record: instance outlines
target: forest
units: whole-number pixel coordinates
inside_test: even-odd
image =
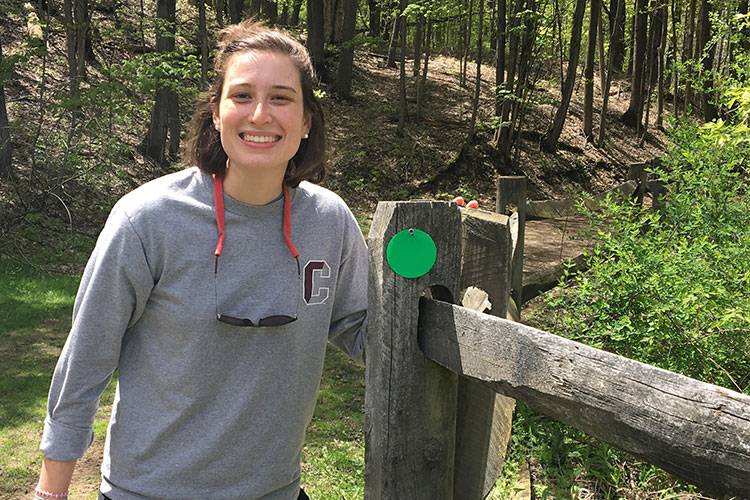
[[[366,236],[377,201],[465,197],[492,211],[498,176],[526,175],[529,200],[598,196],[624,181],[632,165],[641,165],[668,188],[664,210],[613,198],[595,210],[580,206],[594,244],[584,270],[566,273],[558,287],[525,305],[523,322],[581,342],[750,395],[750,197],[748,193],[750,126],[750,18],[747,0],[93,0],[0,0],[0,498],[27,498],[35,486],[41,460],[38,446],[50,377],[70,327],[70,313],[82,270],[112,206],[120,197],[151,179],[184,168],[182,149],[195,102],[212,80],[216,33],[225,26],[253,17],[289,31],[307,46],[319,80],[315,92],[323,104],[328,130],[327,178],[322,183],[346,200]],[[710,493],[518,404],[504,471],[488,498],[713,498]],[[362,498],[364,490],[364,370],[330,349],[317,407],[303,451],[302,481],[312,498]],[[96,498],[103,441],[113,397],[112,386],[105,393],[95,425],[95,443],[77,468],[71,498]]]

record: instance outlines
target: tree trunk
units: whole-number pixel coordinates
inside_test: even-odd
[[[464,88],[466,84],[465,55],[468,50],[467,34],[468,30],[468,18],[465,14],[468,4],[467,5],[468,0],[461,0],[462,11],[459,45],[459,60],[460,66],[459,73],[459,85]]]
[[[584,98],[583,121],[583,128],[584,136],[589,140],[593,139],[593,116],[594,82],[595,58],[596,49],[598,21],[600,10],[600,0],[591,0],[590,7],[590,16],[588,36],[587,56],[584,71]]]
[[[432,40],[432,22],[428,19],[425,40],[425,48],[423,65],[422,74],[419,80],[417,90],[417,115],[420,119],[422,116],[426,90],[426,84],[428,72],[428,65],[430,56],[430,52]]]
[[[179,145],[179,120],[177,94],[161,82],[157,82],[157,86],[148,134],[142,146],[143,153],[161,165],[166,164],[167,158],[165,151],[168,133],[170,137],[169,146],[170,153],[176,153]],[[156,49],[161,55],[175,50],[175,31],[176,21],[175,0],[157,0],[157,17],[164,23],[165,29],[157,32]]]
[[[290,22],[289,21],[290,26],[297,26],[299,23],[299,17],[302,4],[302,0],[294,0]]]
[[[505,72],[506,60],[505,56],[506,44],[506,21],[507,17],[506,8],[506,0],[496,0],[498,9],[497,20],[496,75],[495,110],[495,116],[501,116],[503,99],[499,95],[498,91],[505,82]]]
[[[224,20],[225,0],[215,0],[214,7],[215,8],[216,22],[221,29],[224,25]]]
[[[422,13],[417,16],[415,31],[413,39],[414,44],[413,73],[413,77],[418,77],[420,70],[420,61],[422,49],[422,44],[424,32],[425,17]]]
[[[352,45],[355,34],[355,29],[357,4],[357,0],[344,0],[343,25],[343,38],[341,47],[337,79],[337,92],[341,97],[349,98],[351,94],[351,88],[353,68],[353,60],[354,50]]]
[[[229,12],[229,16],[232,23],[237,23],[241,22],[243,16],[244,4],[244,0],[227,0],[227,4]]]
[[[198,32],[201,54],[201,75],[200,84],[201,90],[205,90],[208,85],[209,57],[208,40],[206,30],[206,15],[205,0],[198,0],[199,19],[198,28]]]
[[[274,0],[262,0],[261,5],[262,13],[264,18],[268,20],[269,24],[273,25],[277,24],[278,20],[278,3]]]
[[[662,4],[659,8],[660,12],[661,26],[661,40],[658,49],[658,57],[657,61],[658,69],[658,88],[657,107],[656,128],[663,129],[663,119],[665,92],[665,55],[667,43],[668,21],[667,17],[668,15],[666,0],[662,0]]]
[[[4,85],[5,81],[3,75],[0,75],[0,178],[7,179],[12,176],[12,147],[9,122],[6,106],[4,91]],[[4,66],[2,47],[2,40],[0,40],[0,67]]]
[[[71,131],[74,127],[80,114],[80,104],[79,99],[81,82],[85,79],[86,67],[86,44],[88,25],[88,9],[87,0],[64,0],[63,6],[66,32],[66,48],[69,79],[69,97],[71,104],[72,115],[71,120]]]
[[[307,44],[307,48],[310,54],[314,68],[319,78],[323,78],[325,74],[324,39],[324,7],[323,0],[307,0],[307,27],[308,33]]]
[[[260,18],[262,11],[262,0],[250,0],[249,12],[249,16],[255,18]]]
[[[689,8],[685,22],[685,36],[683,54],[683,62],[689,62],[694,59],[695,20],[696,16],[697,0],[690,0]],[[691,78],[687,78],[685,86],[684,111],[688,115],[692,99],[692,91]]]
[[[399,27],[402,22],[401,10],[399,9],[393,21],[391,34],[387,56],[386,67],[392,68],[396,68],[396,49],[397,37],[400,36],[400,31]]]
[[[520,58],[520,35],[517,28],[518,24],[518,15],[521,11],[523,6],[523,0],[515,0],[512,9],[509,30],[509,51],[507,65],[507,72],[504,89],[504,96],[501,115],[501,125],[498,129],[495,140],[496,144],[501,146],[510,140],[509,134],[510,130],[509,121],[512,109],[511,104],[515,81]],[[509,158],[502,158],[501,161],[505,164],[509,163]]]
[[[681,16],[681,2],[676,0],[671,0],[671,7],[672,13],[671,22],[672,67],[673,95],[673,105],[672,109],[675,117],[679,117],[679,72],[678,67],[679,61],[677,31],[677,23]]]
[[[612,62],[613,70],[618,73],[622,71],[625,58],[625,31],[626,11],[625,0],[610,0],[610,16],[609,20],[610,32],[610,50],[613,58]]]
[[[636,133],[640,132],[639,127],[642,123],[643,129],[640,143],[643,145],[649,125],[650,109],[653,87],[656,79],[657,45],[657,40],[661,39],[660,27],[659,9],[654,7],[653,3],[660,0],[651,0],[649,7],[650,16],[648,35],[646,64],[644,68],[644,85],[646,92],[643,101],[643,106],[639,113],[642,117],[645,109],[645,121],[639,119],[636,128]]]
[[[708,122],[714,120],[718,115],[718,110],[713,102],[714,94],[713,73],[714,47],[706,49],[707,44],[711,40],[712,30],[710,16],[710,6],[708,0],[701,0],[701,11],[699,41],[699,54],[703,54],[702,65],[702,79],[704,88],[701,100],[704,121]]]
[[[406,6],[407,0],[400,0],[399,9],[400,56],[399,85],[399,116],[397,132],[398,136],[403,137],[405,133],[405,128],[408,112],[406,96],[406,80],[405,57],[407,46],[406,40],[407,36],[407,31],[406,20],[403,13]]]
[[[746,53],[750,51],[750,25],[746,22],[743,26],[740,31],[741,36],[740,38],[739,45],[742,51]],[[738,13],[743,16],[746,16],[748,13],[748,0],[740,0],[738,6]]]
[[[633,67],[630,99],[628,108],[621,118],[622,122],[631,127],[636,128],[641,124],[644,93],[644,71],[647,55],[647,23],[648,17],[647,4],[647,0],[636,0],[635,24],[634,29]]]
[[[554,152],[557,148],[557,144],[564,125],[568,109],[574,88],[581,43],[581,38],[584,13],[585,15],[586,0],[576,0],[576,6],[574,12],[571,30],[571,39],[568,64],[561,102],[556,112],[552,126],[546,133],[542,141],[542,149],[547,152]]]
[[[606,75],[606,79],[602,94],[602,105],[600,121],[600,126],[597,141],[597,145],[601,148],[604,144],[604,138],[606,126],[606,120],[609,96],[609,90],[611,86],[612,77],[614,70],[614,54],[612,50],[613,44],[613,37],[618,35],[612,30],[610,33],[610,41]],[[625,7],[624,3],[618,3],[615,9],[624,9]],[[619,17],[619,12],[615,10],[614,14],[615,18]]]
[[[467,84],[468,63],[471,51],[472,28],[473,22],[473,14],[474,0],[468,0],[468,5],[467,28],[465,41],[464,66],[463,64],[462,86],[466,86]]]
[[[479,6],[478,14],[477,49],[476,74],[475,86],[472,107],[472,113],[468,136],[468,142],[473,141],[478,115],[479,101],[481,86],[481,66],[482,60],[483,38],[484,8],[484,0],[478,0]]]
[[[536,38],[536,19],[532,16],[524,16],[524,20],[525,27],[523,40],[518,61],[518,77],[515,84],[514,98],[511,107],[510,122],[504,140],[501,145],[501,157],[510,165],[511,152],[513,147],[517,141],[517,132],[520,126],[522,111],[522,106],[528,91],[528,77],[533,57],[534,42]],[[537,8],[535,0],[528,0],[525,10],[528,12],[536,12]]]
[[[381,9],[378,0],[368,0],[369,12],[369,36],[376,37],[380,35],[380,17]]]

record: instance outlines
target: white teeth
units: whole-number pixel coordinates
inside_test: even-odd
[[[247,134],[242,134],[242,139],[248,142],[263,143],[278,142],[278,136],[259,136]]]

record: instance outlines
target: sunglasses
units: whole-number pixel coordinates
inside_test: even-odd
[[[219,312],[218,299],[218,262],[224,247],[225,231],[223,189],[223,180],[214,174],[213,179],[215,216],[218,230],[218,239],[215,251],[214,283],[216,318],[220,322],[237,327],[269,327],[282,326],[296,321],[299,310],[293,315],[287,315],[281,314],[268,316],[260,319],[256,322],[250,319],[236,317]],[[283,185],[284,207],[282,229],[287,247],[296,263],[298,278],[298,282],[301,282],[301,272],[299,260],[299,252],[292,242],[291,237],[291,204],[287,185]],[[299,300],[297,300],[297,308],[299,308]]]

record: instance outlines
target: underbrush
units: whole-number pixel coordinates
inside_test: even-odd
[[[700,126],[688,123],[676,124],[671,135],[672,143],[659,170],[653,173],[668,185],[666,204],[659,212],[627,201],[608,200],[598,212],[587,212],[596,246],[587,259],[588,269],[546,296],[541,306],[532,309],[526,321],[537,327],[586,344],[750,395],[750,196],[748,192],[750,88],[741,86],[728,89],[726,107],[727,119]],[[512,473],[528,461],[540,498],[674,498],[702,498],[693,487],[677,482],[666,473],[560,423],[545,418],[520,405],[514,420],[511,453],[503,486],[508,492],[513,486]]]

